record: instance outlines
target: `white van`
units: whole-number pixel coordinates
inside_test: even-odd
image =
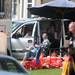
[[[52,44],[52,46],[50,47],[54,48],[58,48],[60,43],[60,40],[61,36],[60,38],[61,34],[61,21],[57,20],[47,19],[45,18],[41,19],[43,18],[38,18],[36,19],[30,19],[23,21],[13,21],[12,23],[12,27],[11,42],[11,51],[13,56],[20,59],[21,58],[25,57],[24,56],[25,50],[26,52],[25,48],[33,46],[35,42],[38,44],[39,44],[43,41],[42,40],[41,36],[43,32],[47,32],[49,37],[49,39]],[[29,31],[30,33],[30,34],[28,37],[27,34]]]

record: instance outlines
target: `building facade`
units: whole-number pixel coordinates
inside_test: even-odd
[[[31,15],[29,11],[28,12],[27,8],[37,5],[41,4],[41,0],[12,0],[12,19],[15,20],[24,20],[28,18],[33,17],[33,15]]]
[[[34,17],[34,15],[31,15],[29,11],[28,12],[27,8],[38,5],[49,2],[50,1],[54,1],[52,0],[12,0],[12,19],[15,20],[24,20],[28,18]],[[75,0],[71,0],[74,1],[75,1]]]
[[[12,0],[0,0],[0,31],[4,31],[5,32],[9,35],[10,35],[11,29],[10,30],[11,22],[11,10],[12,6],[11,8]]]

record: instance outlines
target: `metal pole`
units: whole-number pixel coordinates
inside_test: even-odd
[[[64,19],[61,19],[61,25],[62,23],[61,30],[61,34],[60,45],[60,57],[62,57],[62,49],[65,38],[65,32],[64,23]]]

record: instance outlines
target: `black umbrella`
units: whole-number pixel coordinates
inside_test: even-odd
[[[62,36],[63,33],[63,38],[65,36],[64,29],[64,19],[75,19],[75,2],[66,0],[53,0],[55,1],[51,1],[47,3],[43,4],[42,5],[29,8],[28,9],[31,13],[32,14],[37,15],[41,17],[43,17],[55,19],[61,19],[62,24],[61,28],[62,26],[61,34],[60,47],[64,46],[62,44],[63,41],[61,40],[63,39]],[[64,39],[65,39],[66,38],[64,38]],[[60,55],[61,55],[61,54],[60,53]]]
[[[42,5],[29,8],[28,8],[31,13],[31,14],[38,15],[41,17],[44,17],[56,19],[75,19],[75,2],[66,0],[53,0],[55,1],[51,1],[47,3],[43,4]]]

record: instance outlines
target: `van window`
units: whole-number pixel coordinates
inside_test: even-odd
[[[32,37],[32,33],[34,24],[30,24],[22,26],[19,30],[18,28],[18,30],[12,37],[16,38],[17,37],[23,37],[27,38],[28,37]]]

